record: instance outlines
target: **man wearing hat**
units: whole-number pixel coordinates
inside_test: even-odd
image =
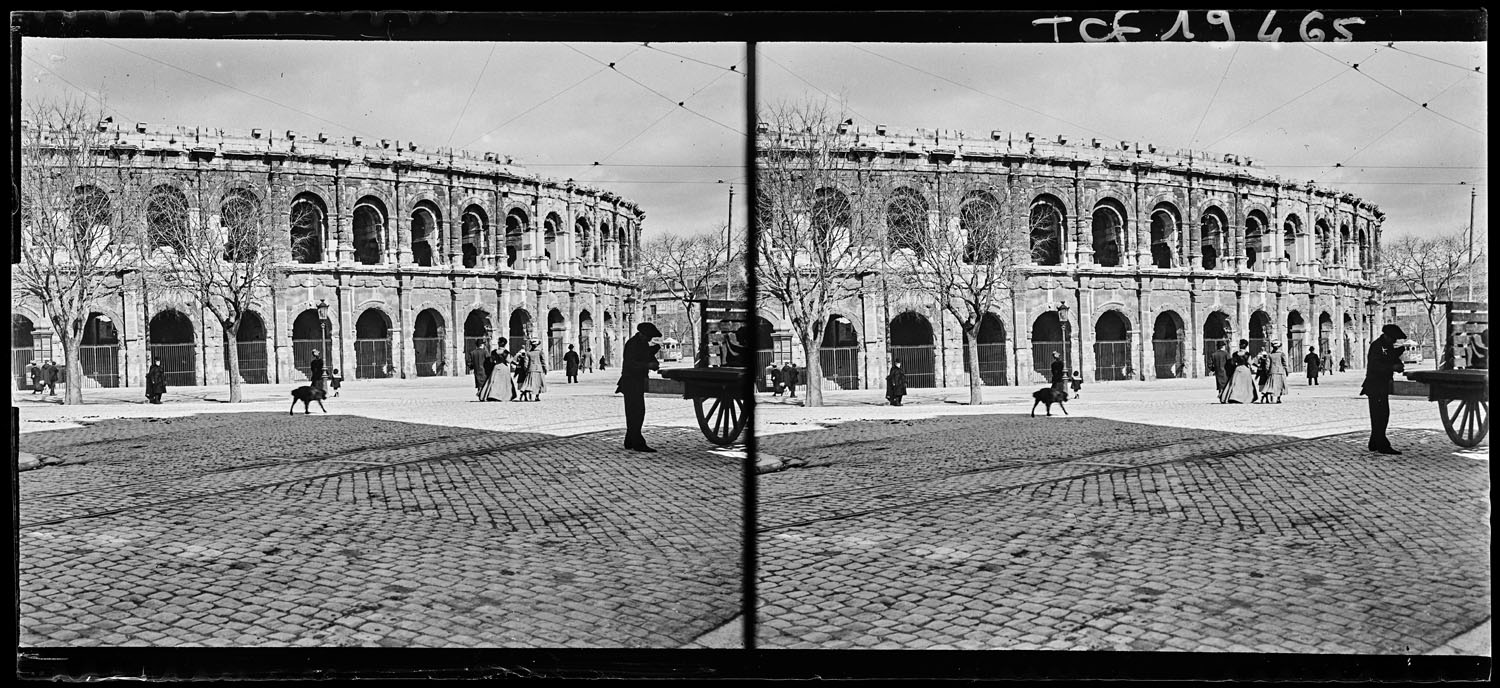
[[[656,357],[661,346],[652,343],[653,339],[662,337],[662,333],[653,323],[643,322],[638,325],[636,334],[626,341],[621,358],[621,374],[616,391],[624,395],[627,432],[624,442],[625,448],[643,452],[655,452],[656,450],[648,446],[642,434],[645,414],[644,397],[649,371],[659,369],[659,362]]]
[[[1389,398],[1392,388],[1393,373],[1405,370],[1400,358],[1403,348],[1395,344],[1406,337],[1400,327],[1394,324],[1387,324],[1382,329],[1382,334],[1372,342],[1368,353],[1367,371],[1360,393],[1368,398],[1371,422],[1371,434],[1368,450],[1385,454],[1399,454],[1403,453],[1392,447],[1386,435],[1386,431],[1390,415]]]

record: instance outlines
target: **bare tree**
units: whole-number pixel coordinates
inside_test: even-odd
[[[152,277],[162,286],[190,296],[196,304],[216,317],[225,336],[225,354],[228,367],[231,404],[242,401],[242,378],[237,344],[239,330],[246,314],[260,304],[283,274],[282,263],[305,248],[297,245],[288,229],[311,222],[294,216],[288,225],[279,224],[266,190],[235,180],[193,187],[191,200],[179,193],[156,190],[147,202],[146,254]]]
[[[1024,279],[1023,267],[1032,263],[1030,211],[1019,203],[1010,176],[1004,186],[965,187],[958,176],[946,178],[939,176],[934,184],[936,226],[930,226],[925,200],[912,195],[895,195],[886,209],[890,254],[888,263],[907,288],[928,294],[959,322],[965,336],[966,359],[969,363],[969,404],[983,404],[978,345],[980,327],[984,317],[1003,301],[1011,298]]]
[[[1381,262],[1388,282],[1423,305],[1432,336],[1435,355],[1442,356],[1446,335],[1440,324],[1443,302],[1454,300],[1455,290],[1462,286],[1464,279],[1484,257],[1470,249],[1463,232],[1455,232],[1426,238],[1409,235],[1402,235],[1384,243],[1381,248]]]
[[[757,146],[757,282],[760,293],[783,307],[806,358],[806,406],[822,406],[820,347],[824,327],[836,304],[858,295],[861,277],[875,271],[882,259],[879,243],[866,234],[862,195],[844,190],[854,178],[855,163],[844,153],[849,140],[839,131],[848,120],[825,104],[774,104],[761,113],[759,120],[765,127]]]
[[[22,213],[20,262],[13,266],[13,281],[19,291],[40,302],[63,348],[65,359],[65,404],[82,404],[83,371],[80,349],[89,314],[96,305],[122,293],[125,274],[138,266],[138,243],[129,230],[143,207],[137,189],[121,182],[108,157],[110,140],[104,129],[102,112],[89,111],[82,103],[34,102],[26,104],[27,121],[22,126],[19,190]]]
[[[639,269],[646,293],[666,293],[682,305],[687,332],[691,333],[693,352],[697,350],[698,330],[696,300],[723,297],[725,284],[731,281],[726,272],[744,259],[743,242],[730,241],[730,245],[725,247],[725,230],[721,229],[690,235],[659,234],[646,241],[641,249]]]

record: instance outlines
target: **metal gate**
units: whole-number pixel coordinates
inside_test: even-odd
[[[1033,370],[1042,382],[1051,383],[1051,371],[1052,353],[1057,353],[1060,357],[1065,354],[1063,341],[1044,341],[1032,341],[1032,352]]]
[[[182,343],[178,344],[148,344],[148,356],[153,362],[160,357],[165,374],[165,383],[168,387],[179,386],[194,386],[199,384],[196,372],[197,345],[192,343]],[[91,377],[87,364],[89,358],[85,357],[85,376]],[[115,351],[114,347],[85,347]],[[101,386],[112,387],[118,384],[104,384],[101,378]],[[118,369],[112,365],[108,370],[115,371]]]
[[[307,339],[291,339],[292,346],[293,366],[304,378],[311,380],[310,362],[312,358],[312,352],[316,350],[322,352],[326,375],[331,368],[333,358],[329,349],[331,343],[327,340]]]
[[[933,388],[937,386],[935,371],[935,347],[931,345],[909,345],[905,346],[887,346],[892,362],[899,361],[905,373],[908,388]]]
[[[27,371],[27,364],[34,360],[35,349],[29,348],[12,348],[12,369],[18,389],[28,391],[32,390],[32,384]]]
[[[839,389],[860,389],[859,359],[859,347],[823,347],[819,349],[820,357],[820,363],[824,379],[832,381]],[[764,365],[759,369],[764,371]]]
[[[354,343],[356,363],[355,379],[391,378],[394,372],[391,364],[392,358],[392,343],[390,338],[383,339],[356,339]]]
[[[1249,339],[1249,351],[1250,355],[1255,355],[1268,349],[1271,340],[1262,338],[1257,339]]]
[[[122,385],[119,370],[119,349],[117,345],[79,346],[79,357],[84,378],[82,387],[118,388]],[[66,381],[67,371],[62,361],[58,361],[58,383]]]
[[[438,376],[445,374],[444,338],[413,338],[415,368],[417,377]]]
[[[246,384],[265,384],[270,382],[268,358],[264,341],[245,341],[235,343],[239,361],[239,370],[241,378]],[[227,356],[224,360],[225,370],[228,371],[229,362]]]
[[[1007,343],[1003,342],[977,344],[981,384],[991,386],[1001,386],[1008,385]],[[971,372],[968,349],[966,345],[963,352],[965,372]]]
[[[1299,338],[1289,340],[1287,356],[1289,368],[1289,372],[1305,372],[1305,360],[1304,341]],[[1327,355],[1325,350],[1324,356]]]
[[[1095,363],[1095,381],[1117,381],[1133,379],[1135,371],[1131,362],[1131,346],[1129,341],[1099,341],[1094,343]]]
[[[1166,379],[1187,377],[1188,373],[1185,367],[1185,349],[1182,340],[1153,340],[1153,346],[1155,373],[1156,379]]]

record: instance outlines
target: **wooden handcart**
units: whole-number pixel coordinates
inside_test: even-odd
[[[1474,447],[1484,440],[1489,429],[1488,379],[1487,354],[1482,360],[1473,356],[1460,356],[1455,354],[1455,341],[1458,337],[1477,338],[1482,331],[1487,338],[1487,309],[1483,304],[1464,302],[1448,302],[1445,307],[1447,325],[1446,340],[1439,370],[1410,372],[1405,374],[1407,378],[1427,386],[1428,399],[1438,403],[1445,431],[1454,443],[1462,447]],[[1467,368],[1458,367],[1466,364],[1476,366]]]
[[[747,400],[750,392],[746,356],[754,351],[748,323],[748,310],[743,302],[706,300],[698,302],[700,308],[698,349],[693,368],[668,369],[660,371],[661,377],[682,383],[684,399],[692,399],[700,430],[711,443],[721,446],[733,445],[740,437],[748,420]]]

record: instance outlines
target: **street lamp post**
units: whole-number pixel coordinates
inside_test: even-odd
[[[317,308],[318,313],[323,336],[322,338],[323,350],[329,354],[329,361],[333,360],[329,346],[329,306],[324,299],[320,298]],[[320,382],[314,379],[313,384],[316,385]]]
[[[725,274],[726,278],[725,291],[725,301],[731,300],[732,267],[733,262],[732,251],[732,218],[734,190],[733,185],[729,183],[728,207],[726,225],[726,257]],[[718,180],[718,183],[725,183],[724,180]]]
[[[1069,319],[1068,321],[1069,306],[1064,302],[1059,304],[1057,310],[1060,323],[1062,330],[1064,351],[1063,352],[1063,359],[1066,369],[1066,374],[1071,375],[1072,366],[1068,348],[1069,338]]]

